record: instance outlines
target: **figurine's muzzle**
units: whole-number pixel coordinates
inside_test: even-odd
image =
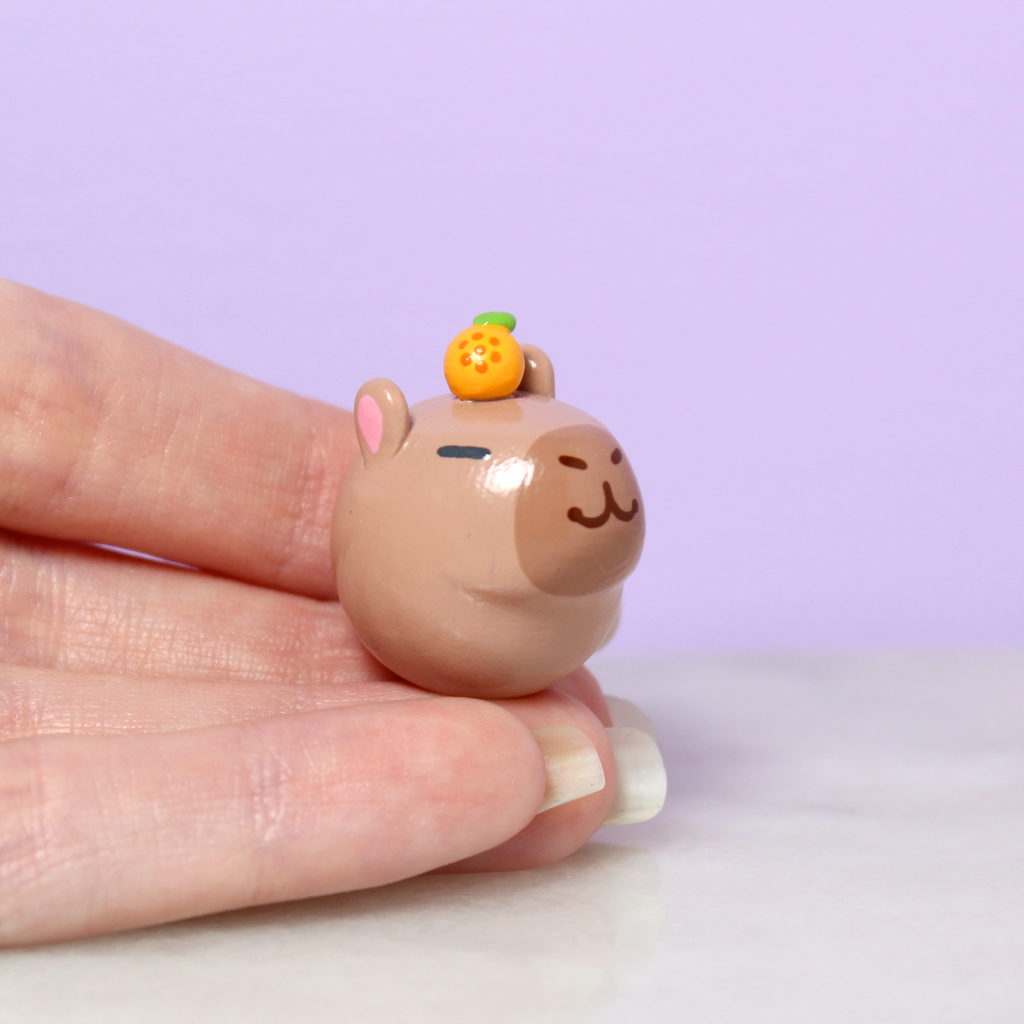
[[[517,500],[515,532],[518,561],[529,579],[543,592],[568,596],[595,593],[615,586],[627,577],[638,561],[644,537],[643,511],[636,479],[616,440],[602,427],[587,425],[560,428],[540,436],[525,456],[534,466],[531,480]],[[591,516],[586,510],[602,509]],[[603,508],[596,503],[603,498]]]

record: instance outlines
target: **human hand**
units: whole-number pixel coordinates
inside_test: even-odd
[[[327,550],[333,499],[356,446],[349,413],[234,374],[102,313],[0,282],[0,658],[0,944],[44,941],[137,926],[244,906],[372,886],[431,870],[514,869],[555,861],[579,847],[605,820],[617,792],[607,707],[593,678],[583,668],[547,692],[503,702],[438,696],[404,683],[378,664],[359,643],[336,601]],[[535,730],[575,729],[538,738],[577,744],[576,775],[550,777]],[[96,543],[139,551],[183,565],[143,560],[96,547]],[[551,786],[567,802],[537,815]]]

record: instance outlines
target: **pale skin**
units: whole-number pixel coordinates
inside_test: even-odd
[[[230,372],[111,316],[7,282],[0,282],[0,911],[0,945],[42,942],[112,931],[251,905],[368,887],[434,870],[506,870],[540,865],[565,857],[589,839],[608,813],[615,790],[615,766],[603,726],[611,724],[600,688],[584,668],[540,695],[500,701],[440,696],[403,683],[365,652],[334,598],[328,534],[337,487],[357,449],[350,413]],[[544,763],[531,729],[571,725],[586,732],[603,761],[606,789],[537,815],[545,787]],[[138,551],[198,569],[146,561],[97,548],[98,543]]]

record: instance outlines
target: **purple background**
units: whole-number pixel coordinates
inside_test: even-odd
[[[479,310],[506,307],[520,317],[519,339],[546,347],[559,372],[560,396],[601,417],[622,439],[642,480],[651,523],[646,557],[630,585],[618,648],[749,647],[1019,642],[1024,638],[1024,526],[1022,126],[1024,3],[930,2],[461,2],[182,0],[161,4],[5,0],[0,7],[0,274],[109,310],[225,364],[296,390],[346,404],[365,377],[393,376],[414,400],[442,391],[442,347]]]

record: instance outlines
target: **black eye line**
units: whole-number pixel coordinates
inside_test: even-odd
[[[622,454],[621,449],[615,448],[611,455],[611,459],[612,463],[616,465],[620,463],[623,457]]]
[[[586,470],[588,468],[588,464],[582,459],[573,456],[563,455],[558,458],[560,463],[568,467],[582,470]]]
[[[490,449],[474,446],[446,445],[437,449],[437,453],[440,457],[447,458],[466,458],[479,460],[489,458],[492,454]]]

